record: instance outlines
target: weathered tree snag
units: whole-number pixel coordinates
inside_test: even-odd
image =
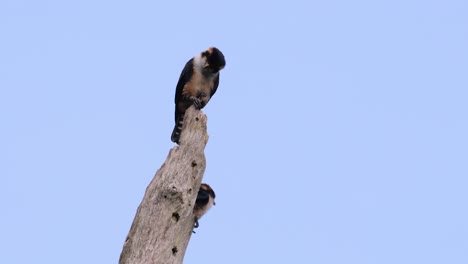
[[[165,162],[157,172],[147,188],[143,199],[138,208],[130,230],[123,247],[119,262],[121,264],[151,264],[182,263],[187,246],[192,233],[194,221],[193,209],[196,197],[202,180],[206,165],[204,151],[208,138],[206,123],[207,119],[206,115],[192,106],[186,112],[179,146],[172,148]]]

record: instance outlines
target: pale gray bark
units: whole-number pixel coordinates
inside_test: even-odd
[[[207,119],[206,115],[202,112],[190,107],[186,112],[179,146],[172,147],[165,162],[156,173],[153,179],[147,188],[143,199],[137,210],[135,217],[122,250],[119,264],[150,264],[182,263],[187,246],[192,233],[194,221],[193,210],[194,203],[202,180],[206,165],[204,151],[208,138],[206,123]]]

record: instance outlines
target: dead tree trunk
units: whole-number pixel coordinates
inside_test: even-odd
[[[165,162],[156,173],[153,179],[147,188],[143,199],[137,210],[136,214],[120,255],[119,264],[155,264],[182,263],[187,246],[192,233],[194,222],[193,207],[202,180],[206,165],[204,151],[208,138],[206,123],[207,119],[206,115],[202,112],[190,107],[186,112],[179,146],[172,148]]]

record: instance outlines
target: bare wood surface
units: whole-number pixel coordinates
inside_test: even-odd
[[[207,119],[206,115],[202,112],[190,107],[186,112],[179,146],[172,147],[165,162],[156,173],[153,179],[147,188],[143,199],[137,210],[135,217],[121,253],[119,264],[181,264],[192,233],[194,221],[193,208],[198,191],[205,171],[206,163],[204,151],[208,138],[206,123]]]

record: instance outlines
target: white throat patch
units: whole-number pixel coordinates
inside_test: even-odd
[[[194,65],[196,69],[201,70],[207,65],[206,58],[202,57],[201,54],[194,57]]]

